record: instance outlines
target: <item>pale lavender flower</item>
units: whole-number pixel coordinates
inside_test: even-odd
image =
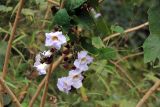
[[[91,64],[89,63],[93,62],[93,58],[92,57],[88,55],[87,51],[82,51],[78,53],[78,60],[77,58],[74,62],[75,67],[81,70],[81,71],[85,71],[88,70],[88,65],[86,64]]]
[[[59,78],[57,84],[57,86],[59,90],[68,94],[71,89],[72,81],[72,79],[68,77],[61,77],[63,78]]]
[[[82,51],[78,53],[78,60],[80,60],[81,64],[85,64],[83,63],[90,64],[92,61],[93,63],[93,58],[90,56],[89,56],[87,51]]]
[[[46,33],[45,36],[46,34],[45,46],[48,46],[56,48],[58,50],[62,47],[60,46],[64,44],[68,41],[66,41],[66,37],[62,34],[63,33],[58,31],[56,32]]]
[[[41,63],[41,57],[40,52],[38,55],[37,53],[35,60],[36,60],[34,64],[34,68],[35,66],[37,70],[39,74],[39,75],[43,75],[46,74],[46,71],[49,66],[49,65],[45,63]]]
[[[81,71],[78,69],[74,70],[69,71],[69,76],[72,80],[72,86],[77,89],[80,89],[78,88],[82,87],[82,81],[84,77],[81,75]]]
[[[88,69],[88,65],[86,63],[82,64],[77,58],[74,62],[75,67],[81,70],[82,71],[87,71]]]

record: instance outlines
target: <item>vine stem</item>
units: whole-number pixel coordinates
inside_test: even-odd
[[[149,22],[146,22],[142,24],[135,27],[131,28],[125,30],[124,33],[127,33],[135,31],[140,29],[149,25]],[[104,38],[103,41],[104,42],[110,39],[118,36],[122,34],[120,33],[115,33],[113,34],[112,34]]]
[[[6,90],[11,97],[12,97],[13,101],[14,103],[15,101],[16,107],[21,107],[21,105],[17,98],[7,85],[6,86],[5,82],[1,76],[0,79],[0,83]]]
[[[156,89],[160,86],[160,80],[159,80],[157,81],[156,81],[154,85],[149,89],[143,97],[141,100],[140,98],[140,100],[136,106],[137,107],[142,107],[142,106],[146,101],[152,94],[153,93],[154,93]]]
[[[61,5],[57,2],[52,0],[49,0],[47,1],[57,6],[59,6]]]
[[[29,107],[33,107],[33,105],[41,90],[45,83],[47,77],[46,75],[39,85],[37,90],[36,91],[34,95],[30,101],[29,103]],[[63,56],[59,57],[59,59],[53,63],[51,72],[53,72],[64,58],[65,56],[66,55],[61,55]]]
[[[47,94],[48,88],[48,84],[51,73],[52,69],[52,65],[51,64],[47,73],[47,75],[45,81],[45,85],[44,90],[41,101],[40,107],[44,107]]]
[[[7,72],[7,68],[9,63],[9,59],[11,50],[13,40],[15,36],[17,26],[20,16],[21,11],[24,3],[24,0],[20,0],[19,2],[19,6],[18,10],[16,14],[15,20],[13,25],[13,29],[12,29],[8,44],[5,56],[5,59],[3,69],[2,78],[5,79]]]
[[[44,19],[45,20],[47,20],[49,16],[50,10],[50,5],[48,1],[47,6],[47,7]],[[44,29],[46,25],[46,22],[44,21],[42,25],[42,29]]]

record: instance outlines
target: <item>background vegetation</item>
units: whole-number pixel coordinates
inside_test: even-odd
[[[52,74],[49,85],[45,107],[124,107],[135,107],[139,101],[154,84],[159,81],[160,73],[159,69],[160,47],[160,29],[159,31],[160,23],[160,8],[157,6],[160,1],[152,0],[100,0],[99,4],[97,0],[69,0],[65,3],[63,9],[59,10],[59,0],[51,0],[47,1],[43,0],[26,0],[23,7],[13,42],[8,66],[8,70],[5,82],[15,94],[19,100],[21,100],[22,107],[28,107],[29,102],[36,91],[40,82],[45,76],[38,76],[36,70],[33,66],[35,56],[39,51],[43,51],[45,49],[44,42],[45,38],[44,33],[51,31],[58,25],[60,25],[63,31],[68,34],[69,42],[77,41],[80,42],[72,46],[73,48],[78,50],[85,49],[94,57],[94,62],[90,65],[90,69],[86,72],[84,81],[83,82],[84,87],[83,92],[79,90],[72,90],[68,95],[59,91],[56,86],[57,78],[67,74],[68,70],[63,68],[63,61],[59,66]],[[5,54],[7,47],[7,43],[9,39],[18,7],[19,0],[0,0],[0,71],[2,71],[5,58]],[[160,99],[159,86],[154,94],[149,97],[143,107],[160,107]],[[11,97],[7,93],[0,96],[3,98],[3,104],[7,107],[14,107]],[[149,28],[148,24],[142,27],[138,30],[134,30],[125,34],[125,30],[142,24],[148,22],[149,20]],[[70,29],[76,26],[80,31],[80,36],[70,33]],[[37,107],[40,105],[41,97],[43,92],[42,90],[33,106]],[[94,18],[94,12],[87,9],[90,7],[102,15],[98,19]],[[115,33],[121,33],[117,36],[104,41],[104,39]],[[83,94],[89,99],[84,101]],[[57,54],[54,59],[58,58],[59,54]],[[24,99],[20,97],[24,95]]]

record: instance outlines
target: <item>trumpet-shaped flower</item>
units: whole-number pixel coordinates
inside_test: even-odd
[[[62,47],[60,46],[66,43],[66,37],[62,34],[63,33],[58,31],[56,32],[46,33],[45,36],[46,34],[45,46],[48,46],[56,48],[58,50]]]
[[[59,78],[57,84],[57,86],[59,90],[68,94],[71,89],[72,81],[72,79],[68,77],[61,77],[63,78]]]
[[[88,70],[88,65],[86,64],[90,64],[93,60],[93,58],[87,54],[87,51],[82,51],[78,53],[78,60],[77,58],[74,62],[75,67],[81,70],[81,71],[85,71]]]
[[[81,75],[81,71],[77,69],[75,70],[73,70],[69,71],[69,76],[72,80],[72,86],[77,89],[79,89],[82,85],[82,81],[84,77]]]

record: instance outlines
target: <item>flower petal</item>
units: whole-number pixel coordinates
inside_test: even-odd
[[[86,56],[88,52],[86,51],[82,51],[78,53],[78,59],[82,59],[82,58],[86,57]]]

